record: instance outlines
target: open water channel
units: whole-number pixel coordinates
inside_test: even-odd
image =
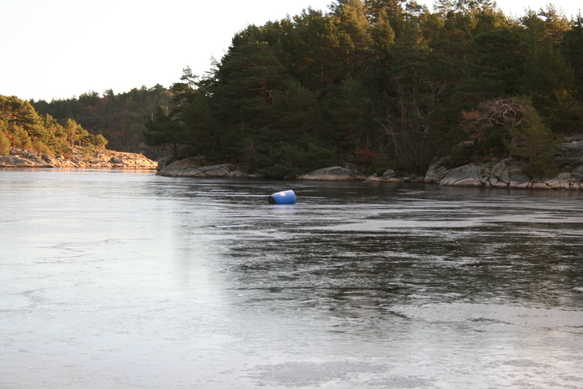
[[[103,171],[0,171],[0,389],[341,388],[583,388],[583,193],[458,189],[410,185],[203,180],[158,177],[152,174]],[[300,199],[296,206],[268,206],[266,195],[290,187],[295,189]]]

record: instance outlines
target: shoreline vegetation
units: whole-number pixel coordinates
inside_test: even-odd
[[[381,182],[423,182],[444,185],[513,188],[583,189],[583,17],[566,18],[551,5],[516,18],[506,16],[491,0],[436,0],[433,11],[412,1],[384,0],[336,0],[326,12],[307,9],[300,14],[260,26],[250,25],[235,35],[226,54],[201,77],[186,67],[180,80],[171,87],[142,88],[119,94],[109,90],[102,95],[93,92],[68,100],[19,102],[25,112],[35,108],[40,114],[29,114],[33,124],[0,116],[0,153],[15,149],[32,151],[55,158],[69,154],[78,146],[103,151],[108,142],[117,151],[139,151],[160,161],[160,175],[200,177],[258,177],[272,179],[362,180]],[[91,134],[102,130],[108,137]]]
[[[62,123],[47,114],[39,115],[30,103],[21,100],[15,97],[8,97],[0,96],[0,168],[57,168],[142,169],[157,169],[157,163],[140,154],[113,151],[106,148],[108,141],[103,135],[91,133],[73,120],[69,119]]]

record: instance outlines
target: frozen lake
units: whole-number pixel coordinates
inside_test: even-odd
[[[583,193],[459,189],[417,185],[201,180],[159,177],[152,174],[103,171],[0,170],[0,389],[318,388],[474,388],[583,388]],[[295,206],[268,206],[267,194],[291,187],[297,190],[299,201]]]

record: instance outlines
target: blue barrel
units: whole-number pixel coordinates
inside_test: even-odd
[[[270,204],[276,204],[280,205],[291,204],[295,204],[296,202],[296,195],[294,191],[292,190],[285,190],[287,191],[283,191],[275,193],[271,195],[270,195],[268,199]]]

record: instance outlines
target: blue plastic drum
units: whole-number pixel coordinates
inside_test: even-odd
[[[283,191],[275,193],[269,196],[269,203],[272,204],[282,205],[295,204],[297,199],[296,196],[295,192],[292,190],[285,190],[287,191]]]

